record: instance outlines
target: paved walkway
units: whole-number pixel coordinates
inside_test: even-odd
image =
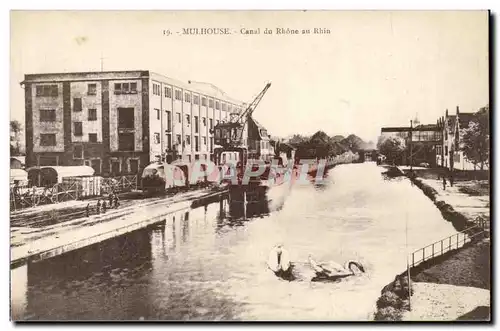
[[[152,222],[156,222],[155,218],[173,212],[190,208],[192,200],[215,194],[221,194],[208,189],[179,194],[173,197],[151,201],[140,201],[133,205],[128,207],[111,210],[104,214],[90,216],[89,218],[80,218],[41,227],[11,227],[11,263],[19,261],[31,256],[43,254],[56,255],[69,250],[85,246],[140,228]]]
[[[489,195],[472,196],[466,193],[461,193],[459,188],[474,185],[475,181],[468,181],[456,182],[452,188],[447,181],[446,189],[443,189],[442,181],[431,179],[424,179],[420,178],[422,182],[434,188],[438,192],[438,196],[435,197],[437,201],[443,201],[452,206],[454,210],[462,214],[472,221],[479,216],[486,217],[488,220],[490,216],[490,199]]]

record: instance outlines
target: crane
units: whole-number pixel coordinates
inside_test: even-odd
[[[251,117],[256,108],[266,93],[269,88],[271,87],[271,83],[267,83],[263,90],[259,93],[243,112],[239,114],[233,114],[233,115],[229,122],[217,124],[214,128],[215,136],[215,143],[222,146],[227,147],[235,147],[241,145],[244,131],[244,127],[247,122],[249,117]]]

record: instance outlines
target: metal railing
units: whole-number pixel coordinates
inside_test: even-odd
[[[463,247],[465,244],[484,238],[485,234],[489,232],[489,222],[481,220],[474,225],[464,230],[419,249],[410,254],[409,259],[409,266],[413,268],[424,262],[456,249]]]

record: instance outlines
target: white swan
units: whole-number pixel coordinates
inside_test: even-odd
[[[281,245],[276,245],[271,251],[267,262],[268,266],[278,277],[289,280],[331,281],[334,281],[343,278],[356,275],[365,272],[364,268],[361,263],[349,259],[343,266],[333,261],[319,263],[315,261],[311,255],[309,255],[307,263],[291,263],[288,251]]]

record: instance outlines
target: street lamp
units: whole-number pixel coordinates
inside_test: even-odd
[[[410,120],[410,131],[409,135],[410,151],[410,171],[412,171],[412,167],[413,161],[412,163],[413,158],[412,151],[412,138],[413,120]]]

